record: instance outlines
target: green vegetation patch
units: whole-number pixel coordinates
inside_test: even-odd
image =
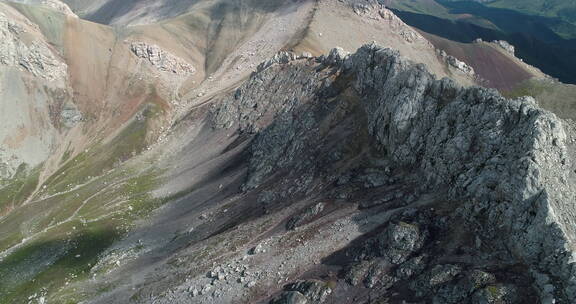
[[[89,278],[90,269],[96,262],[100,253],[108,247],[121,236],[121,231],[115,228],[115,223],[111,221],[101,221],[83,225],[77,221],[60,226],[50,232],[51,237],[38,239],[15,251],[0,263],[0,303],[25,303],[28,298],[33,295],[48,295],[77,280]]]
[[[46,181],[44,184],[48,190],[44,194],[53,194],[68,191],[76,186],[83,184],[94,178],[103,174],[112,169],[117,167],[122,163],[132,157],[142,152],[146,146],[146,138],[148,127],[148,120],[157,115],[157,105],[153,105],[149,104],[143,112],[139,119],[135,119],[128,124],[114,139],[109,142],[101,144],[79,154],[69,161]]]
[[[515,99],[520,97],[527,96],[537,97],[541,95],[551,87],[544,82],[536,81],[529,80],[529,81],[524,82],[519,85],[513,89],[508,91],[503,92],[503,95],[507,98]]]
[[[24,202],[35,190],[38,184],[40,171],[40,167],[29,170],[27,165],[22,164],[18,169],[15,175],[11,179],[0,181],[0,216],[4,215]]]
[[[110,174],[100,179],[66,194],[67,198],[60,205],[58,211],[68,208],[74,212],[68,214],[69,218],[60,222],[43,219],[37,227],[38,232],[23,246],[11,252],[0,263],[0,304],[25,302],[32,295],[43,295],[55,301],[54,303],[78,303],[84,298],[83,291],[77,288],[75,283],[87,280],[93,275],[92,270],[101,257],[104,251],[130,231],[134,222],[147,215],[162,204],[165,200],[154,198],[150,193],[158,186],[160,172],[151,169],[144,172],[135,172],[125,169],[122,174]],[[101,188],[94,187],[104,181],[115,186]],[[47,214],[53,214],[52,210],[47,210]],[[119,197],[123,198],[120,200],[111,200]],[[79,205],[78,200],[85,202]]]
[[[543,80],[533,79],[524,82],[512,90],[503,93],[504,96],[508,98],[516,98],[524,96],[533,96],[537,101],[539,106],[554,113],[559,117],[565,119],[576,119],[576,85],[565,84],[551,80]]]
[[[133,229],[134,222],[146,216],[167,201],[153,196],[151,192],[159,187],[162,171],[154,168],[143,168],[144,162],[127,161],[145,149],[149,120],[162,113],[158,105],[148,104],[137,117],[109,142],[103,142],[75,156],[70,152],[64,153],[62,167],[45,182],[28,202],[9,212],[0,222],[0,299],[0,303],[26,303],[30,297],[44,297],[50,303],[79,303],[86,297],[85,290],[78,287],[94,275],[94,268],[109,247]],[[4,183],[0,191],[12,201],[19,202],[28,197],[37,189],[40,170],[27,170],[21,169],[12,181]]]

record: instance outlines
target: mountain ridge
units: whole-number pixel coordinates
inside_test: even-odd
[[[35,167],[15,165],[0,182],[0,278],[0,303],[284,303],[296,300],[309,303],[432,301],[443,303],[571,303],[575,297],[570,248],[574,238],[572,205],[574,123],[570,119],[570,101],[551,96],[543,105],[557,114],[541,109],[533,98],[504,99],[496,90],[476,87],[487,79],[499,84],[500,80],[485,72],[497,64],[489,61],[484,71],[475,51],[495,56],[511,68],[502,78],[512,89],[525,82],[549,82],[554,93],[561,84],[518,60],[504,42],[457,45],[447,40],[445,50],[432,45],[435,38],[409,27],[385,7],[373,1],[325,0],[288,2],[268,12],[255,11],[245,2],[201,1],[194,10],[157,22],[130,26],[97,24],[78,17],[35,5],[0,2],[6,21],[0,23],[0,33],[14,42],[14,60],[0,61],[0,71],[8,79],[0,91],[1,98],[41,116],[53,136],[49,149]],[[2,115],[19,120],[11,106],[3,102]],[[30,89],[9,94],[17,79]],[[46,94],[51,86],[59,86],[61,94]],[[14,125],[30,126],[29,122],[18,120]],[[22,139],[37,140],[36,133]],[[0,122],[3,131],[12,125]]]

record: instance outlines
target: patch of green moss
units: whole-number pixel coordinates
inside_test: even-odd
[[[43,291],[55,299],[54,303],[79,303],[85,296],[82,290],[76,288],[74,283],[87,280],[92,268],[97,262],[101,254],[117,240],[124,236],[130,229],[133,222],[145,216],[166,201],[155,198],[149,193],[157,188],[161,171],[151,169],[142,172],[123,166],[122,170],[101,176],[78,188],[20,208],[10,218],[14,225],[25,222],[29,222],[31,218],[39,218],[32,226],[34,230],[28,233],[36,233],[35,238],[6,257],[0,264],[0,278],[10,278],[10,280],[0,279],[0,303],[19,303],[31,295]],[[17,232],[13,238],[2,240],[2,248],[15,245],[27,236]],[[8,222],[2,224],[3,228],[11,226]],[[47,264],[37,264],[44,260]],[[114,201],[117,197],[123,199]]]
[[[327,282],[326,283],[326,287],[332,289],[330,290],[334,290],[336,288],[337,284],[337,282],[332,280]]]
[[[542,80],[534,79],[532,80],[526,81],[519,85],[513,90],[504,93],[503,96],[510,98],[515,98],[523,96],[531,96],[535,98],[539,106],[547,110],[552,112],[561,118],[566,119],[576,119],[576,85],[565,84],[550,80],[540,79]]]
[[[486,290],[492,298],[498,298],[500,294],[500,289],[496,286],[491,285],[486,287]]]
[[[416,228],[417,230],[418,226],[403,221],[399,221],[398,224],[401,226],[412,229]]]
[[[41,31],[52,45],[56,46],[60,51],[64,51],[62,45],[64,29],[66,22],[66,16],[63,14],[52,9],[34,5],[27,5],[15,3],[11,3],[12,6],[34,23],[38,25]]]

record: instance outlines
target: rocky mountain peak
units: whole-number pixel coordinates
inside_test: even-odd
[[[290,172],[289,184],[300,185],[286,193],[276,190],[275,199],[312,190],[314,177],[323,176],[329,180],[341,179],[329,169],[331,162],[344,161],[338,146],[323,147],[326,138],[331,138],[331,131],[322,126],[329,121],[335,126],[345,125],[343,113],[335,113],[337,108],[351,106],[343,91],[358,97],[357,111],[361,111],[365,120],[354,122],[364,126],[369,138],[366,144],[375,148],[383,155],[379,162],[390,164],[390,171],[408,170],[408,175],[417,180],[419,185],[411,191],[416,197],[442,189],[448,189],[446,200],[457,202],[443,221],[464,221],[481,244],[485,242],[510,254],[528,267],[524,276],[536,280],[553,281],[556,287],[536,286],[541,299],[555,298],[570,301],[575,298],[573,275],[570,271],[562,271],[570,262],[572,254],[569,249],[574,233],[569,215],[574,212],[569,199],[574,191],[568,182],[573,163],[567,149],[569,138],[565,124],[553,114],[540,109],[532,98],[507,100],[495,91],[481,88],[464,88],[448,79],[436,80],[423,65],[414,64],[394,51],[371,44],[364,46],[352,55],[342,58],[341,50],[334,49],[328,57],[293,61],[282,61],[256,74],[217,110],[215,118],[218,125],[230,127],[238,124],[243,132],[257,132],[251,147],[251,159],[245,189],[257,189],[278,172]],[[260,93],[265,86],[274,96]],[[327,98],[340,106],[325,105]],[[477,247],[479,256],[490,254]],[[328,155],[341,155],[332,160]],[[404,205],[412,206],[409,200]]]
[[[574,111],[556,82],[532,87],[532,78],[541,76],[510,53],[512,48],[504,43],[459,43],[410,27],[383,3],[394,5],[393,1],[351,0],[285,1],[64,0],[81,16],[74,19],[60,1],[30,0],[0,3],[0,221],[0,304],[17,303],[367,303],[502,304],[576,302],[576,271],[573,265],[576,234],[574,199],[576,124],[568,118]],[[535,92],[557,101],[554,108],[540,99],[521,96]],[[414,5],[434,5],[429,1],[416,1]]]

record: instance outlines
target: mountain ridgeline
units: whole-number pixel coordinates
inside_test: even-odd
[[[576,270],[574,266],[576,171],[576,90],[522,61],[526,46],[501,40],[515,36],[485,25],[487,19],[452,22],[444,8],[461,2],[410,1],[394,9],[404,20],[443,25],[443,31],[475,38],[473,43],[412,28],[377,0],[268,1],[250,0],[130,1],[26,0],[0,2],[0,151],[0,304],[97,303],[217,303],[326,304],[330,303],[565,304],[576,303]],[[501,1],[466,4],[491,10],[510,2]],[[566,11],[551,9],[538,18],[561,18]],[[565,37],[558,36],[546,44],[564,43]],[[549,63],[561,72],[566,66]],[[475,39],[486,30],[485,40]]]

